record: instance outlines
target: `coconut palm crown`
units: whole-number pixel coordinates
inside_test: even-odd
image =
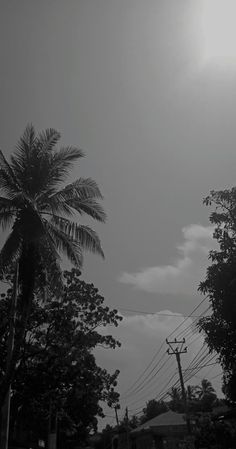
[[[0,225],[3,229],[10,228],[10,232],[0,252],[0,272],[3,276],[17,260],[24,271],[35,270],[35,264],[44,268],[49,283],[59,279],[61,274],[60,265],[60,255],[66,255],[70,262],[77,267],[81,267],[83,259],[83,250],[89,250],[103,256],[103,252],[98,235],[90,227],[77,223],[78,215],[85,214],[100,222],[105,222],[105,213],[99,202],[103,197],[95,181],[89,178],[80,178],[65,187],[65,181],[74,162],[83,156],[83,152],[79,149],[74,147],[64,147],[57,150],[56,146],[61,136],[55,129],[48,129],[36,135],[33,125],[28,125],[18,143],[15,151],[8,162],[0,150]],[[34,276],[32,272],[27,281]]]

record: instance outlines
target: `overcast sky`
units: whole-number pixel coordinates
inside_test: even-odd
[[[175,314],[188,315],[201,300],[196,288],[206,272],[208,250],[213,246],[208,217],[210,212],[201,202],[211,189],[223,189],[235,185],[236,83],[234,62],[220,62],[204,27],[202,0],[2,0],[0,17],[1,95],[0,146],[6,154],[10,153],[27,123],[32,122],[38,130],[53,126],[62,133],[62,143],[81,146],[86,153],[86,157],[74,170],[72,178],[91,176],[97,181],[104,195],[104,204],[108,217],[106,225],[94,225],[101,238],[106,257],[105,262],[94,256],[86,256],[83,277],[94,283],[104,295],[108,305],[141,311],[167,313],[162,316],[123,312],[124,322],[114,332],[122,341],[122,348],[116,352],[99,350],[98,361],[109,369],[121,368],[119,391],[124,392],[146,366],[163,340],[181,321]],[[199,338],[189,350],[184,363],[190,360],[203,343]],[[140,407],[153,395],[144,392],[136,407]],[[123,402],[124,406],[136,401],[139,397],[135,394]],[[152,387],[158,393],[160,380]],[[218,389],[220,378],[216,378],[213,383]],[[191,383],[200,382],[200,374]],[[208,378],[219,373],[219,367]]]

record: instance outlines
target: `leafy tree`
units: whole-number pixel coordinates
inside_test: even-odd
[[[149,420],[159,415],[168,411],[168,406],[162,401],[158,401],[154,399],[153,399],[149,401],[148,401],[145,408],[143,410],[143,414],[140,420],[141,423],[144,423]]]
[[[12,435],[14,428],[23,427],[27,433],[32,432],[36,435],[40,431],[44,438],[47,430],[49,415],[53,417],[57,415],[60,429],[60,444],[69,447],[70,442],[80,442],[86,438],[89,430],[96,429],[97,420],[96,415],[103,416],[100,402],[105,400],[111,407],[116,404],[119,396],[115,389],[118,371],[111,375],[97,365],[93,353],[95,347],[115,348],[120,343],[111,336],[99,332],[99,327],[111,325],[117,326],[121,318],[115,310],[111,310],[103,305],[104,299],[92,284],[88,284],[80,279],[80,270],[73,269],[64,273],[64,288],[60,299],[53,296],[45,303],[39,298],[34,300],[30,317],[27,327],[25,343],[21,350],[20,359],[12,389],[13,396],[11,421]],[[0,302],[1,313],[5,316],[10,300],[9,295],[4,295]],[[3,360],[0,365],[4,366]]]
[[[200,330],[205,334],[206,341],[211,351],[216,351],[224,371],[224,391],[229,399],[236,401],[236,389],[235,385],[236,371],[236,306],[235,297],[236,275],[236,189],[235,187],[230,190],[216,191],[211,191],[209,196],[205,198],[204,203],[208,206],[213,206],[214,209],[210,216],[210,221],[214,227],[214,232],[213,236],[217,242],[218,248],[210,252],[209,256],[211,263],[207,270],[206,277],[204,281],[200,283],[199,291],[208,296],[210,301],[212,312],[211,316],[200,319],[198,326]]]
[[[117,432],[117,428],[115,427],[110,426],[112,425],[107,424],[105,428],[103,429],[101,433],[100,438],[97,443],[94,444],[95,449],[104,449],[104,448],[108,449],[112,449],[114,446],[113,439]]]
[[[196,427],[194,431],[195,441],[195,448],[210,447],[214,447],[228,449],[235,447],[236,439],[235,426],[228,421],[213,421],[209,415],[204,415],[197,420]]]

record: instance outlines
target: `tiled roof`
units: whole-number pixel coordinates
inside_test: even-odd
[[[186,425],[186,420],[184,414],[177,413],[172,411],[169,411],[159,415],[152,419],[146,422],[132,431],[132,433],[138,432],[145,429],[157,427],[162,426],[181,426]]]

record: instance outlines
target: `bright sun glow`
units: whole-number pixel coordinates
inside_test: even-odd
[[[202,20],[203,44],[203,54],[204,62],[213,62],[219,64],[236,64],[236,0],[202,0]]]

